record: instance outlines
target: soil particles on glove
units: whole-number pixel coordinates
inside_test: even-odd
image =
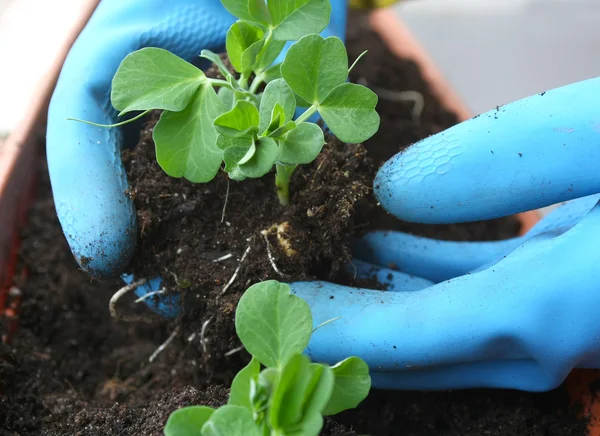
[[[267,243],[285,280],[316,278],[356,284],[343,267],[350,259],[349,238],[370,229],[397,229],[426,236],[452,240],[494,240],[516,236],[520,225],[512,218],[463,225],[427,226],[399,222],[378,209],[370,188],[377,168],[388,158],[415,141],[438,132],[458,122],[433,98],[414,63],[395,58],[367,27],[364,15],[352,14],[349,20],[348,49],[351,60],[368,48],[368,59],[354,69],[351,80],[391,91],[417,91],[424,98],[424,110],[415,118],[412,102],[395,102],[380,98],[378,109],[382,119],[380,133],[363,145],[345,145],[331,137],[317,162],[299,168],[293,177],[291,206],[283,210],[277,202],[272,177],[229,184],[223,173],[207,185],[196,185],[164,176],[154,159],[150,136],[155,117],[143,128],[138,146],[126,155],[131,187],[130,192],[137,204],[140,232],[138,259],[132,268],[140,275],[161,272],[170,291],[186,292],[185,315],[172,323],[154,318],[150,323],[114,323],[108,312],[108,300],[122,284],[119,280],[93,281],[76,267],[56,217],[41,149],[37,199],[31,209],[20,253],[20,269],[28,274],[17,282],[24,294],[20,328],[10,345],[2,345],[0,352],[0,435],[160,435],[169,413],[179,407],[194,404],[217,406],[226,402],[228,383],[248,358],[244,351],[225,356],[226,352],[240,346],[233,329],[234,310],[240,294],[250,284],[263,279],[281,279],[267,256]],[[562,388],[542,394],[484,390],[432,393],[374,391],[359,408],[328,420],[322,434],[333,435],[584,436],[586,425]],[[148,309],[130,298],[120,301],[119,309],[128,313],[148,315]],[[251,254],[224,296],[216,298],[238,266],[238,261],[249,246]],[[148,358],[176,330],[175,340],[150,363]],[[300,254],[289,259],[279,243],[282,237]],[[231,259],[219,262],[212,261],[232,253]]]

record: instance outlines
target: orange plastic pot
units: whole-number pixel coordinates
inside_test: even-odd
[[[82,0],[86,5],[80,9],[80,15],[70,29],[65,29],[61,46],[57,50],[53,61],[43,73],[42,78],[35,86],[36,91],[28,106],[28,110],[6,140],[0,144],[0,320],[4,326],[2,330],[2,340],[7,342],[16,327],[19,305],[21,298],[20,291],[13,285],[16,272],[17,254],[19,243],[19,229],[25,222],[26,211],[32,197],[37,151],[44,140],[47,109],[52,92],[69,49],[95,9],[100,0]]]

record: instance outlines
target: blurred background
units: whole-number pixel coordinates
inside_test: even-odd
[[[21,118],[27,108],[36,84],[46,75],[70,29],[77,20],[85,6],[85,0],[0,0],[0,138],[7,135]]]
[[[473,113],[477,114],[514,100],[555,87],[600,75],[600,0],[406,0],[393,7],[429,52],[436,63]],[[82,0],[0,0],[0,139],[11,131],[26,109],[36,82],[46,75],[58,47],[86,3]]]
[[[474,114],[483,112],[505,103],[558,86],[600,75],[600,0],[407,0],[393,7],[429,52],[436,63]],[[6,135],[14,126],[26,109],[33,86],[46,72],[58,45],[86,2],[79,0],[0,0],[0,137]]]

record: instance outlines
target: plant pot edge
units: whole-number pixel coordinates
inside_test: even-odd
[[[45,122],[48,105],[62,66],[71,47],[93,13],[100,0],[82,0],[85,4],[79,9],[79,13],[71,28],[66,31],[64,38],[52,61],[34,86],[35,91],[28,105],[29,110],[22,117],[0,148],[0,308],[2,308],[3,298],[8,288],[12,285],[11,280],[15,269],[19,241],[18,236],[19,229],[25,224],[26,212],[33,195],[33,184],[35,176],[36,146],[45,134]]]

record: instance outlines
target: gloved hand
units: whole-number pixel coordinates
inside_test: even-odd
[[[393,388],[432,389],[491,386],[536,390],[550,389],[560,383],[572,367],[600,366],[600,325],[595,314],[599,297],[592,275],[600,265],[598,238],[600,215],[596,197],[587,197],[567,205],[543,221],[524,238],[495,243],[455,243],[435,241],[397,233],[373,233],[356,245],[357,268],[365,274],[375,265],[384,266],[393,260],[404,272],[381,271],[381,279],[391,278],[392,292],[346,289],[332,284],[294,283],[294,291],[310,302],[316,324],[341,314],[342,318],[316,332],[308,350],[315,360],[333,362],[355,353],[371,364],[375,386]],[[600,81],[595,79],[529,98],[471,120],[415,145],[389,162],[379,173],[375,186],[383,206],[403,219],[433,223],[444,223],[497,217],[600,192],[600,179],[592,172],[600,154],[598,146],[600,118],[596,104]],[[223,44],[225,32],[232,20],[216,0],[128,1],[104,0],[73,48],[65,64],[50,106],[47,141],[49,166],[58,215],[74,255],[84,270],[98,276],[118,273],[129,263],[137,235],[133,205],[124,192],[127,185],[119,154],[122,138],[116,129],[106,130],[64,120],[70,116],[102,123],[113,123],[115,114],[109,103],[109,84],[121,60],[131,51],[146,46],[160,46],[190,60],[203,48],[216,49]],[[344,1],[335,2],[332,33],[342,36],[344,26]]]
[[[217,52],[224,47],[226,32],[235,19],[223,8],[219,0],[103,0],[71,50],[64,65],[49,107],[47,137],[47,153],[50,176],[58,217],[74,256],[83,270],[96,277],[118,274],[127,266],[133,254],[137,236],[136,217],[132,201],[125,193],[128,184],[119,153],[123,145],[123,135],[119,129],[105,129],[67,120],[68,116],[109,125],[116,121],[116,113],[110,102],[110,88],[112,79],[121,61],[130,52],[147,46],[164,48],[189,61],[197,58],[203,48]],[[332,21],[324,36],[334,35],[345,38],[346,0],[332,0]]]
[[[316,324],[337,316],[343,317],[315,332],[308,351],[314,360],[332,362],[353,354],[362,357],[371,367],[374,386],[397,389],[435,389],[489,387],[541,391],[554,388],[564,380],[572,368],[600,368],[600,287],[597,282],[600,260],[600,178],[597,167],[600,157],[600,77],[557,89],[494,110],[417,143],[388,161],[381,169],[373,185],[383,207],[403,220],[427,223],[451,223],[495,218],[577,198],[549,215],[523,238],[497,242],[473,243],[441,242],[394,232],[374,232],[355,245],[355,257],[360,260],[358,271],[369,271],[369,264],[382,268],[378,276],[385,282],[390,277],[391,292],[349,289],[330,284],[296,283],[292,289],[310,303]],[[392,261],[402,272],[384,270]],[[428,287],[425,279],[437,284]],[[408,275],[421,277],[412,281]]]

